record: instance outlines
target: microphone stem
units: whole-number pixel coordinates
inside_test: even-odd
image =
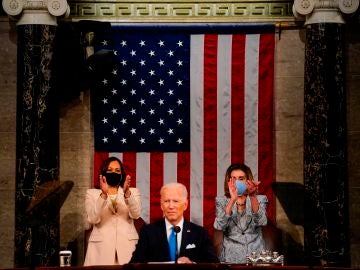
[[[175,248],[175,264],[179,263],[177,262],[178,258],[178,243],[177,236],[177,232],[175,229],[175,245],[176,243]]]
[[[178,226],[174,226],[175,236],[176,249],[175,250],[175,264],[179,263],[177,262],[179,254],[178,253],[178,240],[177,236],[178,234],[181,230],[182,229]]]

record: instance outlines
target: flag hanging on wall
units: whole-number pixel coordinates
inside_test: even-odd
[[[224,194],[224,177],[226,169],[231,163],[242,162],[250,166],[256,179],[260,181],[260,193],[267,195],[269,200],[268,215],[271,220],[275,221],[275,201],[271,188],[274,177],[273,114],[274,50],[274,27],[270,25],[262,26],[236,26],[219,28],[215,26],[207,28],[183,27],[173,28],[149,27],[142,29],[112,26],[111,30],[95,34],[95,56],[108,55],[110,60],[94,71],[95,77],[92,91],[95,151],[94,160],[94,186],[98,186],[98,174],[100,165],[104,159],[110,156],[118,156],[123,162],[127,173],[132,176],[132,183],[140,190],[142,198],[142,217],[147,223],[163,216],[159,204],[159,190],[164,183],[177,181],[186,185],[189,192],[189,204],[185,217],[211,231],[215,215],[215,197]]]

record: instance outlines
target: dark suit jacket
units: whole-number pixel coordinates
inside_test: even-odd
[[[140,231],[139,240],[133,253],[130,263],[161,262],[170,261],[168,243],[167,239],[165,221],[163,219],[154,223],[144,225]],[[191,222],[184,220],[180,251],[178,257],[187,256],[192,262],[219,262],[219,260],[215,253],[212,243],[205,229]]]

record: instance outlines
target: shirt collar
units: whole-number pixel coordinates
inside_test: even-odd
[[[172,227],[175,227],[165,218],[166,231],[169,232]],[[184,220],[183,216],[182,218],[179,222],[179,223],[174,226],[176,226],[180,227],[181,231],[179,232],[182,232]]]

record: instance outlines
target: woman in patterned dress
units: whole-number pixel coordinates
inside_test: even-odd
[[[224,186],[225,195],[216,197],[216,217],[214,223],[214,228],[223,232],[223,241],[221,247],[219,258],[221,262],[228,263],[246,263],[246,256],[254,252],[262,252],[265,248],[265,243],[262,234],[262,226],[267,225],[266,209],[268,201],[266,195],[258,195],[258,189],[259,181],[254,181],[253,175],[250,168],[244,164],[233,164],[228,167],[225,175]]]

